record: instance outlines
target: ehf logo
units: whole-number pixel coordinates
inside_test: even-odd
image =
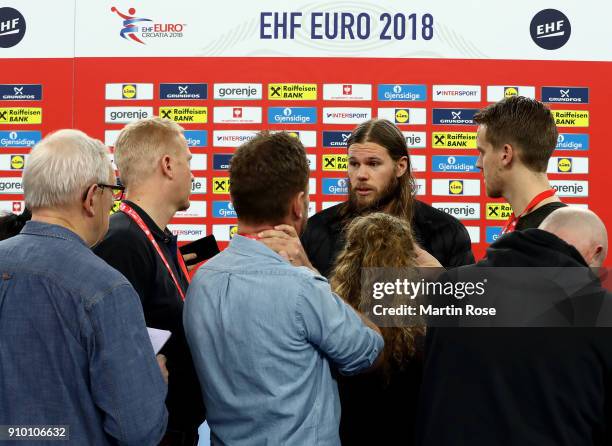
[[[533,18],[530,25],[530,34],[535,44],[544,49],[549,50],[555,50],[564,46],[569,40],[571,33],[571,25],[567,16],[563,13],[555,9],[546,9],[537,13]]]

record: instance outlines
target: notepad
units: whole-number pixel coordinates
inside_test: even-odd
[[[167,330],[163,330],[149,327],[147,329],[154,351],[157,355],[167,341],[171,337],[171,332]]]

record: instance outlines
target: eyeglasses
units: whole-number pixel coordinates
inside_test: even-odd
[[[120,201],[122,200],[124,196],[125,186],[117,185],[112,185],[100,183],[96,183],[98,184],[96,185],[102,189],[107,188],[111,189],[112,194],[114,202],[115,201]]]

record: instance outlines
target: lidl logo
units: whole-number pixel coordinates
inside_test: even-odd
[[[10,161],[10,163],[11,169],[18,170],[22,170],[24,167],[25,163],[25,159],[23,155],[12,155]]]
[[[230,182],[228,177],[215,177],[212,179],[213,185],[213,194],[229,194],[229,190]]]
[[[486,203],[486,220],[507,220],[511,216],[513,211],[510,205],[506,203]]]
[[[42,124],[42,108],[0,108],[0,124]]]
[[[105,99],[110,100],[153,100],[153,83],[110,83],[105,85]]]
[[[298,84],[284,83],[282,84],[269,84],[268,89],[268,98],[271,100],[317,100],[317,84]]]
[[[589,111],[569,110],[552,110],[556,125],[563,127],[589,127]]]
[[[453,180],[449,182],[449,193],[452,195],[459,195],[463,194],[463,180]]]
[[[565,173],[573,171],[572,170],[572,162],[571,158],[559,158],[557,163],[558,171],[561,172]]]
[[[323,155],[322,159],[323,167],[323,171],[346,171],[348,167],[348,155],[327,154],[329,155]]]
[[[160,118],[169,119],[179,123],[207,123],[208,117],[207,107],[160,107],[159,112]]]
[[[410,118],[409,111],[406,109],[396,109],[395,114],[395,122],[398,123],[408,123]]]
[[[504,87],[503,95],[504,93],[504,98],[508,98],[519,95],[519,92],[518,87]]]
[[[230,241],[235,235],[239,234],[238,233],[238,226],[236,225],[230,225],[229,232]]]
[[[127,99],[132,99],[136,97],[137,95],[137,88],[135,84],[127,84],[122,86],[122,98]]]
[[[386,119],[400,125],[403,124],[419,125],[426,124],[426,108],[378,108],[378,117],[381,119]]]

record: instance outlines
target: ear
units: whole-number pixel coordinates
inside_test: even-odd
[[[98,190],[99,192],[99,186],[95,185],[90,186],[86,192],[84,200],[82,202],[82,207],[85,213],[89,218],[95,216],[95,206],[99,197]]]
[[[501,162],[504,167],[510,166],[512,163],[513,159],[515,155],[513,146],[510,144],[504,144],[500,151],[500,154]]]
[[[396,173],[396,177],[400,177],[404,175],[404,174],[407,170],[408,166],[408,156],[404,156],[402,157],[396,161],[396,168],[395,166]]]
[[[590,254],[589,259],[585,259],[589,265],[590,266],[595,266],[600,267],[603,262],[602,260],[600,263],[600,258],[604,249],[602,245],[600,244],[601,245],[596,245],[596,247],[595,248],[591,250]]]
[[[171,179],[173,179],[174,175],[174,169],[172,157],[170,155],[166,154],[159,161],[161,169],[163,175]]]
[[[303,216],[304,210],[304,205],[305,193],[306,192],[302,191],[297,194],[294,197],[291,204],[291,215],[292,219],[301,220]]]

